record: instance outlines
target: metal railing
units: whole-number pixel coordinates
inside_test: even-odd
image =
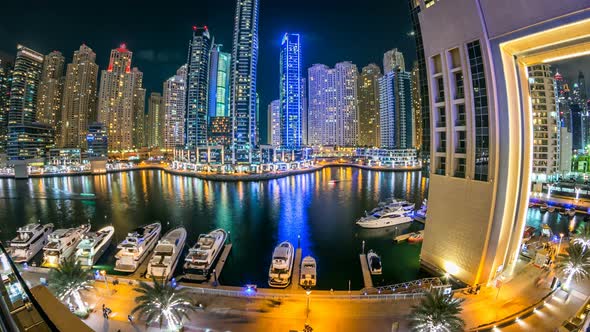
[[[380,295],[391,295],[388,293],[401,295],[402,294],[420,294],[428,291],[434,286],[439,286],[444,285],[440,278],[436,277],[431,278],[425,278],[408,282],[401,283],[397,284],[378,287],[366,288],[360,291],[366,294],[371,294],[372,296],[374,292]]]

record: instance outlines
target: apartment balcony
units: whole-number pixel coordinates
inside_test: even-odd
[[[455,153],[460,154],[465,154],[466,152],[466,148],[462,147],[458,147],[455,149]]]
[[[438,147],[440,148],[437,148],[436,152],[442,153],[446,153],[446,148],[442,147]]]
[[[436,127],[439,128],[445,128],[446,126],[446,121],[437,121],[436,123]]]
[[[464,119],[459,119],[455,121],[455,126],[459,127],[462,126],[466,126],[466,120]]]
[[[436,169],[435,172],[435,174],[444,176],[445,174],[445,170],[443,169]]]

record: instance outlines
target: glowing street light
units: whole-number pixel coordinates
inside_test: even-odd
[[[561,246],[561,244],[564,234],[562,233],[560,233],[560,237],[558,247],[556,254],[557,255],[559,255]]]
[[[579,187],[575,187],[576,198],[574,199],[579,200],[579,196],[581,191],[581,188]]]
[[[552,184],[548,184],[548,193],[547,195],[549,199],[551,196],[551,192],[553,188],[554,185]]]
[[[307,299],[306,317],[306,323],[308,320],[309,315],[309,311],[310,299],[311,289],[307,289],[306,291]]]
[[[109,290],[107,278],[106,271],[101,269],[100,274],[104,279],[107,290]]]

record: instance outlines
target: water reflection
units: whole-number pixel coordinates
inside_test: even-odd
[[[121,241],[127,232],[136,227],[157,220],[162,221],[165,231],[177,225],[184,225],[188,232],[187,246],[193,245],[198,235],[216,228],[223,228],[230,232],[234,247],[221,276],[222,283],[234,285],[254,283],[264,287],[273,249],[280,241],[287,240],[296,246],[299,235],[304,255],[313,255],[318,261],[318,288],[346,289],[350,279],[353,288],[363,287],[358,255],[363,241],[383,256],[384,274],[376,283],[394,283],[421,277],[418,261],[420,245],[392,244],[393,230],[371,232],[359,229],[354,221],[382,200],[392,196],[405,198],[419,204],[428,185],[419,172],[403,173],[384,173],[348,168],[326,168],[318,172],[263,182],[247,182],[225,183],[204,181],[196,178],[174,176],[160,171],[142,171],[87,177],[31,179],[25,181],[0,180],[0,238],[11,239],[17,227],[33,221],[52,222],[59,227],[71,227],[91,220],[94,230],[112,224],[116,229],[115,240],[111,249],[99,263],[106,266],[112,265],[115,242]],[[95,193],[94,200],[72,199],[71,193]],[[400,228],[399,232],[414,230]]]

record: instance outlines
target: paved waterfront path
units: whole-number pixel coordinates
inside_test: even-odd
[[[359,256],[360,260],[363,277],[364,283],[364,288],[372,288],[373,286],[372,278],[369,269],[366,255],[364,254],[360,254]]]
[[[302,257],[302,249],[297,247],[296,251],[293,270],[291,285],[290,287],[291,291],[295,291],[299,288],[300,274],[300,269]]]
[[[232,243],[227,243],[224,247],[223,251],[214,269],[215,273],[209,281],[210,284],[214,286],[216,282],[218,286],[219,284],[219,279],[221,275],[222,271],[230,252],[232,247]]]

